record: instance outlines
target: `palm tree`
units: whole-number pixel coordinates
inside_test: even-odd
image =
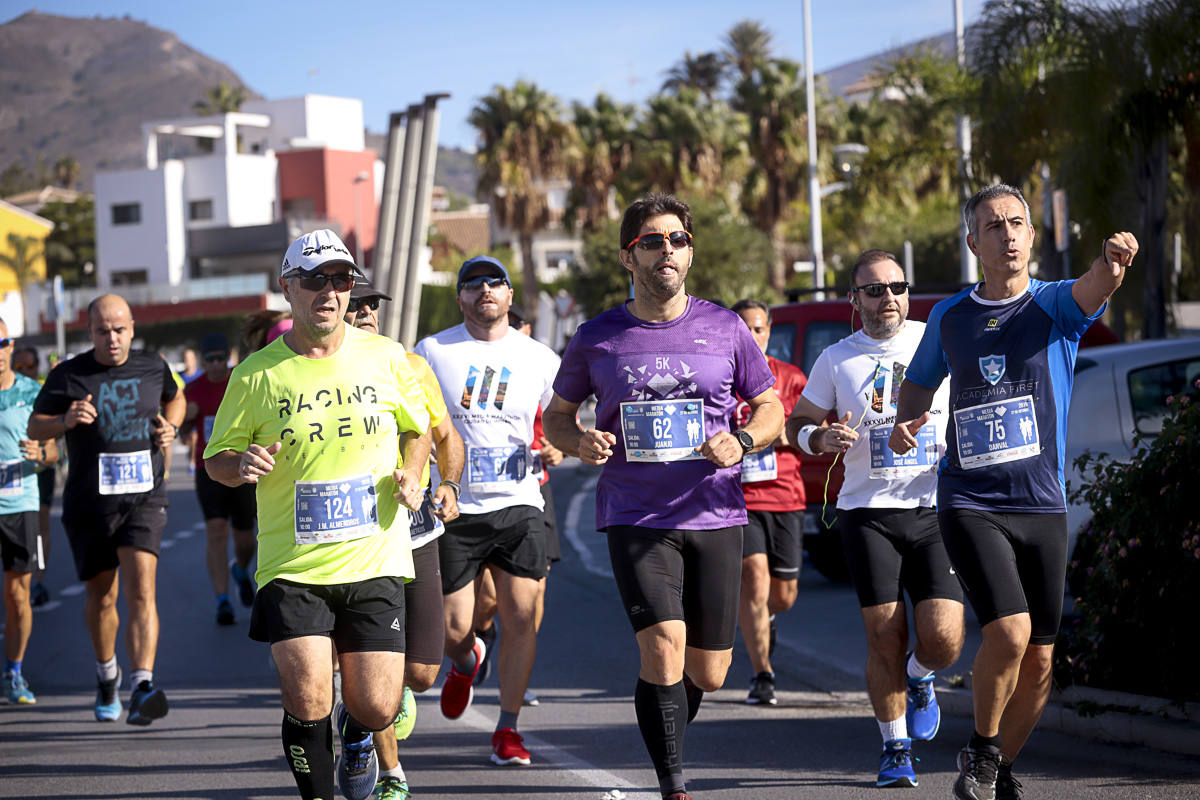
[[[77,160],[68,154],[59,158],[54,165],[54,172],[56,184],[60,187],[65,188],[72,189],[76,186],[80,176],[81,168]]]
[[[488,199],[499,223],[517,234],[521,254],[525,309],[531,322],[536,322],[539,285],[533,253],[533,236],[552,221],[547,196],[547,181],[566,178],[568,162],[574,157],[576,134],[572,126],[563,119],[560,100],[531,83],[519,80],[510,88],[497,85],[491,94],[481,98],[469,114],[468,122],[479,131],[480,143],[477,160],[480,171],[477,190]]]
[[[636,131],[633,173],[641,186],[675,194],[686,190],[707,196],[736,194],[732,189],[744,171],[748,130],[746,117],[723,102],[705,102],[696,88],[684,87],[675,94],[660,94],[650,98]]]
[[[214,86],[207,89],[203,99],[196,101],[193,105],[193,111],[201,116],[216,115],[235,112],[239,111],[247,98],[247,91],[244,86],[231,87],[228,83],[223,81]]]
[[[634,105],[618,103],[606,94],[600,93],[591,106],[576,102],[573,106],[574,127],[578,135],[578,150],[570,165],[571,188],[568,198],[568,214],[582,224],[586,230],[595,230],[610,217],[610,197],[623,173],[631,163],[633,156],[633,131],[636,111]]]
[[[738,23],[726,34],[724,55],[728,64],[735,71],[735,79],[744,79],[749,78],[755,67],[771,57],[771,41],[772,35],[760,22],[752,20],[743,20]]]
[[[680,62],[667,71],[667,79],[662,86],[662,91],[676,93],[687,86],[701,92],[707,101],[711,102],[720,85],[725,65],[721,54],[714,52],[699,53],[695,56],[686,51]]]
[[[39,241],[36,237],[26,236],[10,231],[7,236],[10,253],[0,253],[0,264],[12,270],[18,285],[21,299],[24,327],[28,332],[30,323],[25,293],[27,285],[38,277],[34,262],[43,255],[38,249]]]

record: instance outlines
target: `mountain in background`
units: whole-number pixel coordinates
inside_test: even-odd
[[[246,85],[232,69],[184,44],[175,34],[126,17],[66,18],[32,11],[0,26],[0,171],[17,162],[33,173],[39,156],[51,168],[60,157],[71,156],[81,165],[79,187],[90,190],[95,172],[143,166],[141,126],[146,121],[194,116],[193,104],[204,99],[207,90],[223,82],[235,87]],[[473,157],[461,151],[440,151],[436,181],[464,195],[475,196]],[[247,99],[261,99],[261,95],[246,87]],[[443,183],[443,159],[450,168]]]

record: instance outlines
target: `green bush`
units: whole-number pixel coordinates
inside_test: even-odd
[[[1195,678],[1200,656],[1197,616],[1200,605],[1200,517],[1196,503],[1200,490],[1200,379],[1186,392],[1168,398],[1161,433],[1156,437],[1137,436],[1133,460],[1120,464],[1103,455],[1085,454],[1075,461],[1082,475],[1094,478],[1070,494],[1073,501],[1086,500],[1094,516],[1080,533],[1068,572],[1078,617],[1066,628],[1057,661],[1058,680],[1185,701],[1200,701],[1200,684]]]

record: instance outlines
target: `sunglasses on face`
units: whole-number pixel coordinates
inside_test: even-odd
[[[673,249],[682,249],[691,245],[693,236],[686,231],[680,230],[666,234],[659,232],[647,233],[635,239],[627,246],[627,250],[631,250],[636,246],[644,251],[652,251],[661,250],[665,242],[669,241]]]
[[[211,353],[203,356],[205,362],[226,362],[228,359],[228,353]]]
[[[348,307],[349,313],[357,313],[364,308],[368,308],[372,310],[378,310],[380,303],[380,297],[371,297],[369,298],[350,299]]]
[[[355,280],[352,274],[346,273],[332,275],[317,273],[310,276],[297,276],[296,280],[299,286],[307,291],[320,292],[324,290],[327,284],[332,284],[335,292],[347,292],[354,286]]]
[[[0,338],[0,350],[8,347],[13,343],[13,339],[8,337]]]
[[[886,291],[890,290],[893,295],[897,296],[905,294],[908,290],[910,284],[906,281],[898,281],[887,283],[874,283],[866,284],[861,286],[853,287],[852,291],[857,292],[861,292],[869,298],[876,299],[883,297]]]
[[[502,277],[480,275],[463,281],[460,285],[460,289],[481,290],[484,285],[490,288],[497,288],[508,284],[508,281]]]

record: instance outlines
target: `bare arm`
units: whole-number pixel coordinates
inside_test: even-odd
[[[436,514],[444,523],[459,516],[457,491],[445,481],[450,481],[456,484],[461,481],[465,458],[462,439],[448,416],[433,428],[433,436],[437,459],[438,471],[443,482],[432,489],[432,500]]]
[[[784,426],[784,414],[783,407],[773,389],[769,389],[746,401],[752,410],[747,423],[740,428],[753,438],[754,446],[747,452],[757,452],[770,445],[780,434]],[[719,431],[701,445],[699,451],[706,459],[720,467],[728,467],[740,462],[745,454],[735,435],[727,431]]]
[[[896,421],[889,439],[889,447],[898,454],[904,454],[917,446],[916,432],[930,419],[930,409],[937,390],[925,387],[906,379],[901,386],[898,398]]]
[[[432,438],[429,430],[418,435],[414,432],[406,432],[401,435],[401,457],[403,466],[399,469],[395,470],[393,476],[398,488],[394,496],[410,509],[416,510],[420,508],[423,494],[421,484],[424,468],[432,451]]]
[[[1126,269],[1130,266],[1138,250],[1138,243],[1132,233],[1121,232],[1114,234],[1103,242],[1101,252],[1092,263],[1089,270],[1072,285],[1072,296],[1085,315],[1090,316],[1098,311],[1111,296],[1123,281]]]
[[[578,424],[576,415],[580,404],[567,401],[556,393],[543,414],[543,429],[547,439],[566,455],[576,456],[585,463],[593,465],[603,465],[613,453],[611,446],[616,443],[616,437],[613,433],[592,429],[584,430]]]
[[[830,410],[820,408],[803,396],[798,401],[785,426],[789,440],[795,441],[803,427],[809,425],[817,425],[816,430],[810,431],[805,445],[813,454],[830,453],[843,453],[849,450],[859,437],[857,433],[850,424],[852,414],[848,410],[843,418],[830,425],[825,423]]]
[[[256,444],[251,444],[245,452],[226,450],[204,460],[205,469],[212,479],[227,486],[236,487],[246,483],[257,483],[260,478],[270,473],[275,463],[273,457],[282,446],[282,442],[276,442],[266,449]]]
[[[27,428],[27,434],[30,439],[39,440],[44,440],[56,438],[80,424],[92,424],[97,417],[97,412],[91,401],[93,396],[89,393],[84,399],[73,401],[64,414],[52,415],[37,413],[31,414]]]

